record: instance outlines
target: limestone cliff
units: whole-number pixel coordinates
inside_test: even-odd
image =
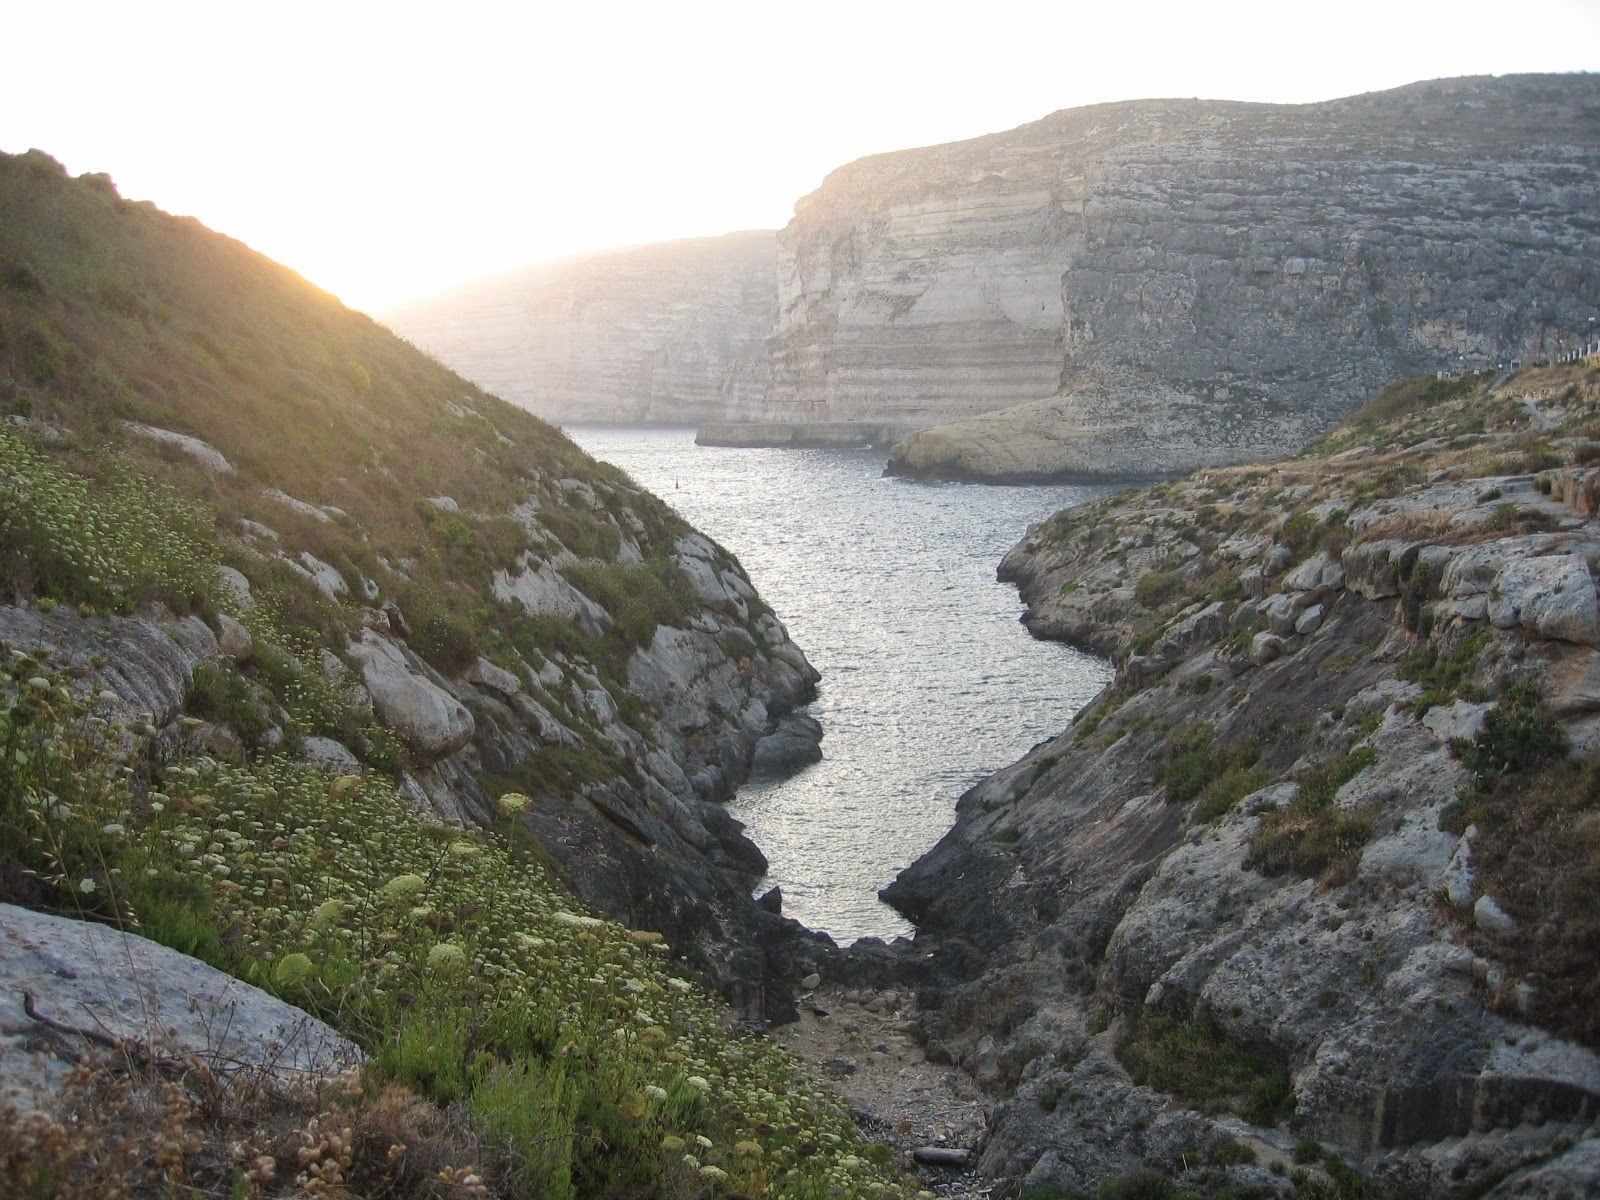
[[[1064,111],[1004,134],[865,159],[833,172],[780,235],[780,295],[772,380],[761,419],[947,421],[1060,395],[1064,403],[1044,421],[1071,427],[1059,446],[1035,444],[1024,464],[964,448],[967,427],[913,439],[895,461],[905,471],[977,475],[1096,474],[1102,452],[1158,472],[1292,448],[1351,409],[1386,380],[1416,371],[1542,356],[1579,341],[1600,304],[1600,80],[1590,75],[1455,79],[1318,104],[1291,106],[1170,100],[1109,104]]]
[[[884,893],[919,924],[907,969],[919,992],[930,1055],[952,1057],[1000,1093],[982,1164],[1029,1186],[1090,1193],[1108,1178],[1151,1169],[1213,1194],[1430,1195],[1590,1195],[1599,1176],[1600,1058],[1594,931],[1600,904],[1600,621],[1596,608],[1599,372],[1580,365],[1524,372],[1493,392],[1470,376],[1398,386],[1303,457],[1257,468],[1220,469],[1069,510],[1031,529],[1001,567],[1023,587],[1031,630],[1117,656],[1118,678],[1070,727],[963,796],[954,829]]]
[[[688,423],[725,419],[752,409],[765,393],[769,375],[765,343],[776,313],[775,239],[771,231],[753,231],[618,250],[544,265],[471,285],[387,315],[393,328],[488,390],[557,422]]]
[[[590,256],[475,285],[393,316],[394,327],[482,384],[557,420],[716,422],[707,437],[725,444],[811,444],[807,429],[917,430],[890,459],[897,473],[984,479],[1150,475],[1286,452],[1338,419],[1389,378],[1556,355],[1587,337],[1600,306],[1600,77],[1554,75],[1456,78],[1305,106],[1156,99],[1068,109],[1006,133],[861,159],[832,173],[777,236],[753,232]]]

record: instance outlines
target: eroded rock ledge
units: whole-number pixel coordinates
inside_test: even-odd
[[[1577,932],[1598,903],[1586,856],[1600,850],[1600,795],[1591,784],[1600,736],[1600,627],[1595,620],[1600,443],[1590,440],[1600,377],[1580,367],[1520,374],[1503,388],[1344,427],[1307,457],[1255,469],[1217,470],[1066,511],[1031,529],[1001,569],[1023,587],[1030,629],[1117,657],[1118,679],[1067,730],[964,795],[953,830],[883,894],[920,926],[906,976],[916,980],[929,1057],[948,1056],[1001,1093],[981,1163],[1019,1185],[1084,1189],[1143,1168],[1181,1176],[1182,1186],[1247,1185],[1285,1194],[1295,1167],[1325,1175],[1323,1152],[1386,1186],[1441,1192],[1494,1170],[1509,1173],[1492,1196],[1552,1195],[1575,1179],[1593,1185],[1600,1096],[1600,1030],[1592,1014],[1592,953]]]

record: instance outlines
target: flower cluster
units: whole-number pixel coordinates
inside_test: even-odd
[[[217,592],[211,514],[151,482],[107,467],[105,479],[94,480],[57,465],[31,447],[15,429],[0,428],[0,540],[25,545],[42,596],[82,604],[88,612],[98,609],[126,611],[144,597],[160,598],[186,608],[195,599]]]

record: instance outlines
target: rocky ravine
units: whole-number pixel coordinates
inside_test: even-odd
[[[1029,1185],[1081,1190],[1141,1168],[1181,1176],[1185,1187],[1326,1188],[1325,1195],[1360,1195],[1350,1170],[1429,1195],[1486,1177],[1494,1196],[1587,1196],[1600,1180],[1600,1029],[1594,1022],[1600,795],[1592,781],[1600,733],[1600,626],[1594,580],[1600,546],[1595,459],[1600,373],[1577,367],[1524,373],[1490,396],[1470,380],[1409,395],[1422,412],[1350,425],[1310,455],[1257,469],[1218,470],[1064,512],[1029,531],[1001,568],[1024,589],[1031,629],[1117,655],[1120,676],[1072,727],[964,795],[953,831],[884,893],[920,927],[903,976],[917,987],[929,1058],[950,1057],[1000,1094],[982,1158],[985,1170]]]
[[[393,328],[488,390],[554,421],[572,422],[689,424],[733,418],[758,404],[770,378],[765,344],[776,314],[775,235],[770,231],[752,231],[617,250],[540,266],[473,284],[386,315]]]

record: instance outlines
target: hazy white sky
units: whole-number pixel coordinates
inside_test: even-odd
[[[500,3],[207,0],[203,3],[16,1],[0,6],[0,150],[46,149],[74,172],[109,171],[124,194],[192,215],[288,264],[356,306],[375,310],[483,274],[601,247],[785,224],[796,199],[817,186],[826,172],[860,155],[996,132],[1073,105],[1152,96],[1199,96],[1287,102],[1327,99],[1446,75],[1600,69],[1600,0],[1343,0],[1336,4],[1241,0],[963,3],[852,0]]]

